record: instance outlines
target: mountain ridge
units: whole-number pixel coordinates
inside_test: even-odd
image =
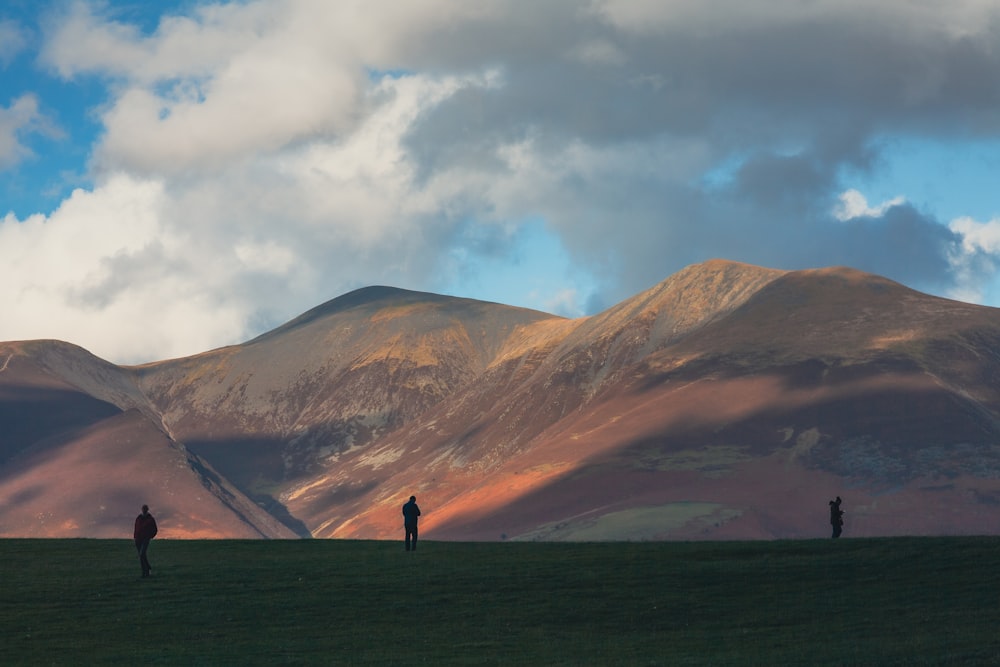
[[[160,449],[182,451],[186,480],[210,491],[218,510],[213,534],[377,538],[396,535],[400,505],[412,492],[423,498],[425,534],[451,539],[726,539],[793,537],[823,534],[825,496],[851,492],[849,535],[988,531],[1000,523],[1000,448],[1000,310],[923,295],[895,282],[846,267],[786,271],[712,259],[685,269],[598,314],[575,320],[506,305],[380,286],[351,291],[249,341],[187,357],[129,367],[117,367],[65,342],[0,343],[0,364],[19,371],[0,371],[0,430],[23,434],[3,448],[22,463],[30,450],[54,439],[122,450],[115,408]],[[1,463],[0,492],[23,492],[38,471]],[[32,523],[12,509],[0,517],[0,535],[16,534]],[[199,513],[171,492],[167,511],[175,518]],[[206,529],[174,520],[177,537],[207,535]],[[910,514],[921,503],[942,509],[923,523]],[[80,507],[77,531],[94,524],[94,508]],[[59,400],[26,399],[49,385]],[[48,431],[36,423],[41,414],[53,421]]]

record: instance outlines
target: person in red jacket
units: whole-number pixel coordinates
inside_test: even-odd
[[[147,557],[147,552],[150,542],[156,535],[158,531],[156,522],[147,505],[142,505],[142,513],[137,516],[134,525],[134,539],[136,548],[139,556],[143,578],[150,576],[151,567]]]

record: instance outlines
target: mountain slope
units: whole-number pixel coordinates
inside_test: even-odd
[[[411,489],[430,495],[438,509],[426,522],[436,535],[496,539],[500,536],[553,539],[798,536],[823,534],[825,500],[856,486],[854,529],[872,532],[981,532],[993,526],[998,433],[997,366],[992,351],[1000,344],[998,311],[921,295],[889,281],[846,269],[782,273],[723,263],[710,263],[689,269],[645,294],[574,327],[522,384],[491,393],[492,382],[479,383],[471,391],[504,398],[469,427],[468,413],[445,406],[351,460],[340,460],[331,474],[288,495],[289,505],[306,517],[326,517],[319,534],[391,536],[397,506]],[[703,285],[714,282],[729,288],[699,292],[689,288],[647,309],[673,283]],[[688,327],[655,326],[672,313],[705,312]],[[351,490],[355,497],[327,493],[330,488]],[[464,393],[454,400],[459,404],[473,402]],[[914,507],[941,507],[936,515]],[[736,281],[719,279],[736,271]],[[386,461],[403,462],[386,471]],[[392,480],[394,494],[383,493]]]
[[[0,424],[6,434],[0,448],[0,493],[18,499],[0,515],[0,534],[59,532],[31,518],[57,490],[36,480],[63,479],[91,453],[102,466],[120,458],[125,480],[141,473],[131,462],[143,458],[161,461],[139,489],[158,489],[162,499],[208,491],[219,511],[208,516],[198,503],[179,504],[170,519],[187,534],[383,538],[397,536],[402,502],[415,493],[424,509],[423,535],[445,539],[715,539],[823,536],[827,532],[826,500],[844,495],[848,535],[995,533],[1000,520],[1000,341],[1000,311],[923,295],[886,279],[843,267],[789,272],[715,260],[686,268],[650,289],[592,317],[569,320],[519,308],[384,287],[365,288],[334,299],[245,344],[128,369],[115,367],[63,342],[0,343]],[[71,530],[104,530],[93,515]],[[85,505],[94,494],[81,488],[72,503]],[[184,469],[181,481],[166,472]]]
[[[76,347],[54,341],[0,344],[0,495],[0,536],[57,537],[130,537],[132,522],[143,502],[153,505],[163,524],[164,537],[292,537],[294,532],[260,508],[181,445],[169,439],[149,416],[133,406],[146,403],[125,372]],[[96,396],[118,401],[117,406]]]
[[[561,319],[530,310],[390,288],[366,288],[335,299],[248,343],[181,360],[151,364],[138,369],[138,384],[160,412],[166,429],[258,501],[274,508],[274,492],[285,484],[319,469],[326,458],[351,449],[363,449],[386,433],[404,425],[462,387],[475,381],[503,348],[509,336],[533,322]]]

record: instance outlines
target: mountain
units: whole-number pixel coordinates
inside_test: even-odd
[[[365,288],[334,299],[251,341],[190,357],[131,367],[117,367],[64,342],[46,341],[0,343],[0,513],[0,535],[106,536],[126,533],[138,505],[149,502],[168,536],[398,538],[402,502],[416,494],[423,510],[422,533],[428,538],[490,540],[717,539],[821,537],[829,531],[827,500],[843,495],[847,535],[996,533],[1000,519],[1000,310],[928,296],[878,276],[842,267],[789,272],[715,260],[685,268],[650,289],[590,318],[567,319],[521,308],[385,287]]]
[[[166,511],[173,525],[166,534],[188,537],[291,537],[295,534],[164,432],[157,416],[136,385],[131,372],[102,361],[79,347],[56,341],[35,341],[0,344],[0,498],[0,535],[31,537],[120,537],[128,532],[138,508],[153,496]]]

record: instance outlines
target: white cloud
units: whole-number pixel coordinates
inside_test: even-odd
[[[7,67],[15,57],[27,47],[28,41],[28,37],[25,31],[16,21],[0,19],[0,65]]]
[[[258,152],[255,158],[185,175],[164,169],[157,178],[112,174],[91,191],[78,190],[51,216],[34,216],[22,222],[10,215],[0,223],[0,299],[8,315],[0,321],[0,338],[64,337],[112,360],[134,362],[193,353],[243,340],[261,332],[253,327],[276,325],[359,283],[388,282],[407,284],[415,276],[432,274],[439,243],[459,220],[440,217],[462,185],[436,180],[421,187],[415,180],[416,167],[402,145],[408,130],[424,111],[463,88],[496,86],[494,73],[463,77],[386,77],[370,86],[370,114],[348,138]]]
[[[120,78],[125,82],[102,116],[107,132],[97,149],[96,166],[110,170],[125,169],[149,173],[219,166],[230,160],[243,159],[260,151],[276,150],[292,142],[333,135],[345,129],[353,119],[362,89],[362,71],[353,54],[344,53],[336,34],[321,34],[325,16],[284,10],[287,3],[257,2],[248,4],[212,5],[198,9],[193,18],[175,17],[163,20],[154,35],[142,36],[136,29],[95,16],[88,5],[77,4],[51,36],[41,58],[66,78],[94,72]]]
[[[842,168],[873,169],[872,140],[889,127],[938,135],[970,128],[989,133],[998,95],[995,11],[986,3],[841,2],[700,3],[677,0],[609,0],[595,3],[438,0],[401,3],[393,1],[257,0],[189,6],[189,15],[165,16],[151,33],[115,20],[112,5],[76,2],[52,20],[39,60],[71,87],[78,79],[105,84],[108,97],[95,112],[104,128],[90,153],[93,188],[78,191],[51,215],[0,221],[0,305],[13,316],[0,319],[0,337],[64,337],[114,360],[138,361],[187,354],[246,338],[354,287],[376,283],[423,289],[440,282],[447,258],[504,257],[515,234],[497,233],[536,219],[560,237],[571,274],[601,277],[596,288],[580,280],[551,285],[552,308],[567,312],[629,296],[693,261],[719,256],[786,268],[858,263],[868,270],[905,271],[942,285],[951,280],[943,250],[956,234],[980,250],[987,247],[986,232],[953,224],[951,231],[909,209],[901,197],[872,206],[859,191],[837,192]],[[0,161],[24,157],[23,134],[38,126],[38,110],[29,96],[0,111]],[[728,166],[725,182],[706,187],[704,175]]]
[[[900,196],[887,200],[876,206],[872,207],[862,193],[854,189],[850,189],[840,194],[839,203],[834,209],[833,214],[838,220],[845,221],[862,217],[877,218],[884,216],[889,209],[906,203],[905,197]]]
[[[30,149],[22,142],[22,135],[34,131],[44,130],[47,126],[44,117],[39,113],[37,98],[29,93],[16,98],[7,108],[0,106],[0,169],[13,165],[31,154]]]
[[[53,17],[39,60],[67,79],[82,74],[103,74],[142,85],[152,85],[185,77],[198,78],[208,77],[231,61],[234,56],[260,40],[272,25],[280,20],[284,3],[262,2],[194,5],[191,16],[165,15],[153,35],[145,35],[135,26],[117,21],[113,16],[101,14],[100,10],[110,11],[106,5],[77,0],[65,6],[64,14]]]
[[[947,227],[957,236],[957,241],[949,253],[949,259],[955,279],[953,285],[945,291],[945,295],[951,298],[974,303],[997,302],[997,266],[1000,261],[1000,220],[980,222],[968,217],[963,217],[951,221]]]
[[[165,270],[161,256],[178,261],[177,250],[163,238],[159,219],[165,202],[162,186],[118,175],[93,193],[78,189],[50,216],[34,215],[23,221],[9,215],[0,222],[0,297],[5,316],[0,323],[0,338],[52,338],[54,332],[107,358],[130,361],[146,360],[151,350],[166,354],[200,348],[232,335],[240,327],[226,303],[206,303],[199,295],[197,274]]]
[[[248,271],[260,271],[280,276],[289,274],[296,261],[296,256],[293,250],[272,241],[262,243],[244,242],[239,243],[234,249],[236,256],[245,266]]]
[[[584,305],[581,302],[579,293],[574,289],[570,288],[560,290],[554,294],[546,295],[536,295],[536,298],[543,304],[542,309],[546,312],[554,313],[566,317],[580,317],[585,315]]]
[[[984,222],[979,222],[967,216],[950,221],[949,228],[961,237],[963,250],[967,253],[983,252],[993,255],[1000,255],[1000,219],[995,219]]]

